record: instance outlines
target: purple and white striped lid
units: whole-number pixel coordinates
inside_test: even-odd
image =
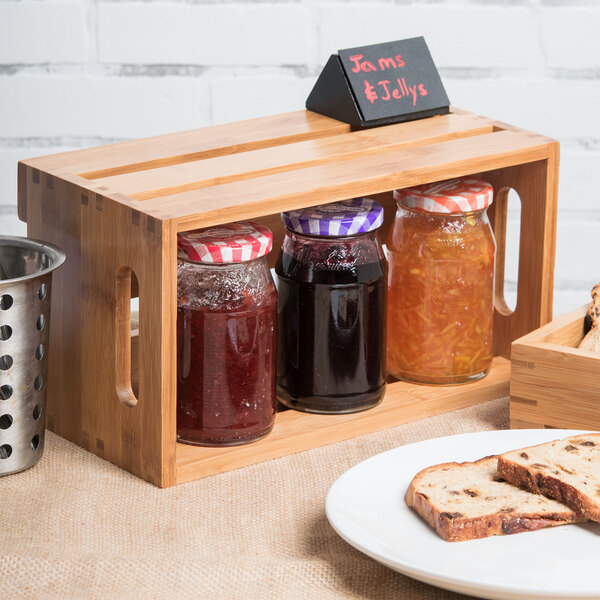
[[[365,197],[361,197],[308,208],[281,213],[283,223],[288,230],[311,235],[332,236],[346,236],[374,231],[383,224],[383,207],[372,199]]]

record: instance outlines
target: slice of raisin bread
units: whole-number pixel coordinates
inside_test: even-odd
[[[592,520],[600,522],[600,433],[577,435],[564,439],[505,453],[498,457],[498,474],[511,483],[535,493],[540,493],[557,500]]]
[[[592,301],[587,311],[584,323],[584,330],[588,331],[585,327],[589,326],[589,330],[578,346],[578,348],[595,352],[600,352],[600,284],[598,284],[591,290]]]
[[[461,541],[541,529],[547,527],[585,520],[574,511],[555,501],[524,491],[505,482],[497,476],[497,457],[491,456],[473,462],[440,464],[422,470],[414,477],[405,495],[406,503],[431,525],[444,540],[451,541]]]

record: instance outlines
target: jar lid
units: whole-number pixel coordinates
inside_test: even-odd
[[[249,261],[264,256],[271,251],[273,238],[272,233],[267,227],[255,222],[247,221],[240,221],[187,232],[178,234],[178,253],[179,257],[195,262],[208,263],[233,263]]]
[[[436,213],[453,213],[470,212],[485,209],[492,203],[493,195],[493,187],[487,182],[474,178],[466,177],[431,183],[418,186],[412,188],[396,190],[394,192],[394,198],[405,207]]]
[[[298,210],[289,211],[281,213],[282,220],[286,228],[295,232],[314,235],[331,236],[345,236],[373,231],[380,227],[383,221],[383,208],[380,204],[369,198],[361,197]]]

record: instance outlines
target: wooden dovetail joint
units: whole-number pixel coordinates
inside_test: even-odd
[[[512,360],[512,365],[521,367],[529,369],[534,369],[537,367],[536,366],[534,362],[515,359]]]

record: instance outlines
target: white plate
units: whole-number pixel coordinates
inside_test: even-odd
[[[354,547],[387,566],[411,577],[442,588],[491,599],[568,598],[600,599],[600,525],[593,523],[553,527],[537,531],[454,543],[443,541],[404,501],[404,494],[413,476],[422,468],[446,461],[472,461],[484,456],[582,433],[568,430],[504,430],[443,437],[405,446],[377,455],[349,469],[331,486],[326,503],[327,517],[338,534]]]

